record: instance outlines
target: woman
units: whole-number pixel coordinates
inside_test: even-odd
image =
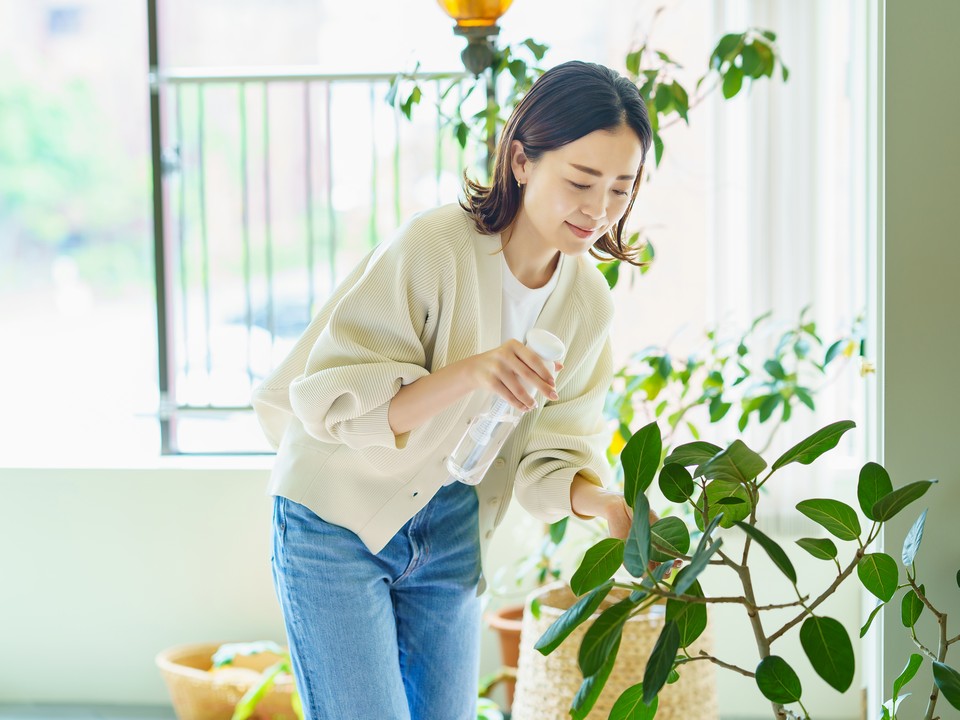
[[[466,720],[475,718],[480,628],[478,595],[483,592],[487,546],[514,493],[523,507],[546,523],[571,515],[606,518],[612,536],[626,538],[632,517],[622,495],[603,488],[610,474],[604,451],[609,438],[601,413],[612,375],[609,331],[614,308],[605,280],[585,253],[636,262],[636,250],[622,244],[624,225],[639,188],[652,133],[644,102],[631,81],[600,65],[571,61],[545,72],[516,108],[501,136],[491,187],[467,181],[464,201],[419,214],[368,255],[339,286],[282,364],[254,393],[253,403],[265,432],[278,451],[267,494],[274,496],[274,579],[285,622],[298,689],[308,718]],[[491,392],[526,412],[478,487],[450,481],[444,460]],[[564,360],[551,369],[521,342],[532,326],[548,329],[566,344]],[[528,387],[543,395],[538,405]]]

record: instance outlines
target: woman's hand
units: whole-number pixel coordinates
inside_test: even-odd
[[[551,400],[557,400],[554,378],[547,365],[537,354],[515,339],[511,339],[501,345],[489,351],[467,358],[468,372],[474,387],[485,389],[500,396],[518,410],[525,412],[535,407],[535,401],[527,388],[532,388]],[[562,363],[556,362],[554,372],[562,368]]]
[[[610,493],[606,509],[603,513],[603,517],[607,520],[610,537],[618,538],[625,541],[629,534],[632,525],[633,511],[627,504],[623,495],[618,493]],[[651,526],[659,520],[659,516],[651,510],[649,514],[649,521]],[[681,562],[678,558],[673,564],[674,568],[679,567]],[[651,570],[658,564],[651,561],[649,566]],[[669,577],[673,569],[666,572],[665,577]]]

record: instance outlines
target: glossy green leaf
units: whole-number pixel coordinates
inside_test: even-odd
[[[664,461],[664,465],[676,464],[687,467],[692,466],[700,466],[708,461],[714,456],[723,450],[721,447],[705,441],[696,441],[684,444],[673,449]]]
[[[816,558],[826,560],[831,560],[837,558],[838,550],[834,542],[828,538],[801,538],[795,542],[810,554]]]
[[[906,665],[901,673],[895,680],[893,686],[893,693],[894,697],[899,696],[901,690],[917,673],[923,662],[923,656],[914,652],[908,660]]]
[[[566,517],[550,525],[549,531],[550,539],[554,544],[558,544],[563,540],[569,519],[570,518]]]
[[[722,85],[722,93],[725,99],[730,99],[736,95],[742,87],[743,73],[737,66],[731,66],[727,71],[724,77]]]
[[[686,555],[690,547],[690,536],[685,524],[681,519],[675,516],[668,516],[657,521],[651,528],[651,560],[655,562],[668,562],[680,556]]]
[[[587,550],[579,567],[571,579],[570,584],[572,590],[578,596],[601,585],[611,578],[623,563],[624,553],[624,541],[617,538],[605,538]]]
[[[764,697],[776,703],[785,704],[798,701],[802,694],[802,687],[798,676],[789,664],[779,656],[772,655],[763,659],[756,668],[755,677],[757,685]]]
[[[772,464],[772,469],[776,470],[788,464],[795,462],[803,464],[810,464],[820,456],[837,445],[843,434],[855,426],[854,421],[840,421],[823,427],[788,450]]]
[[[676,623],[671,621],[666,621],[645,668],[643,679],[643,701],[650,705],[665,683],[674,664],[680,641],[679,633]]]
[[[948,665],[938,662],[932,661],[934,681],[944,698],[956,709],[960,709],[960,673]]]
[[[748,447],[741,440],[735,440],[729,447],[714,456],[700,467],[700,473],[708,479],[728,481],[734,483],[745,484],[756,478],[767,466],[763,458]]]
[[[893,488],[889,475],[884,467],[874,462],[866,462],[860,470],[857,493],[860,506],[865,516],[872,520],[878,520],[873,514],[873,507],[880,499],[891,492]]]
[[[655,420],[637,431],[627,442],[620,455],[624,476],[624,497],[631,506],[638,492],[645,491],[653,481],[660,462],[662,447],[660,430]]]
[[[924,510],[915,522],[906,536],[903,545],[901,559],[905,567],[909,567],[913,565],[917,553],[921,544],[923,535],[927,510]]]
[[[812,499],[803,501],[797,504],[797,510],[822,526],[832,534],[842,540],[855,540],[859,537],[861,530],[859,519],[854,509],[840,501],[832,499]]]
[[[549,627],[535,644],[535,648],[544,655],[548,655],[556,649],[569,634],[593,614],[609,592],[613,583],[609,581],[588,593],[568,609]]]
[[[614,704],[609,715],[609,720],[653,720],[658,709],[659,698],[655,696],[649,705],[643,701],[643,684],[639,683],[625,690]]]
[[[730,60],[742,41],[744,35],[732,33],[723,36],[718,43],[711,56],[711,66],[718,70],[722,63]]]
[[[859,636],[862,638],[866,635],[874,619],[885,604],[883,601],[879,601],[869,616],[865,624],[861,627]]]
[[[694,484],[690,472],[681,464],[665,464],[659,475],[659,488],[666,499],[675,503],[684,503],[691,497],[694,491]]]
[[[903,596],[901,600],[901,619],[903,626],[909,628],[914,626],[922,614],[924,607],[923,602],[916,592],[911,587]],[[920,584],[920,591],[925,594],[925,586]]]
[[[679,574],[673,584],[673,592],[678,595],[684,594],[692,585],[694,581],[699,575],[709,564],[710,558],[718,551],[722,544],[722,539],[719,538],[706,548],[699,548],[693,556],[690,563],[684,568],[685,572]]]
[[[625,568],[635,577],[642,577],[650,560],[650,551],[651,531],[649,519],[649,504],[644,494],[641,490],[637,495],[634,502],[634,513],[631,528],[626,543],[623,563]]]
[[[922,497],[937,480],[934,479],[912,483],[897,489],[886,495],[874,504],[872,511],[875,518],[880,521],[886,521],[892,518],[911,503]]]
[[[894,559],[884,553],[871,553],[863,556],[858,563],[857,568],[858,577],[866,589],[884,602],[889,602],[896,591],[898,582],[898,567]]]
[[[672,599],[667,599],[665,619],[674,622],[678,627],[680,647],[689,647],[706,629],[708,620],[706,605],[702,603],[688,602]],[[690,596],[703,597],[703,592],[698,582],[694,581],[684,594]],[[678,574],[678,578],[689,569],[685,567]]]
[[[676,682],[680,679],[680,675],[676,670],[676,668],[673,668],[667,678],[667,684],[672,684]]]
[[[774,541],[754,526],[741,522],[737,522],[736,525],[761,546],[781,572],[795,585],[797,581],[797,577],[795,569],[785,551]]]
[[[726,480],[713,480],[707,485],[706,490],[699,495],[696,502],[695,520],[698,528],[703,528],[703,512],[705,503],[708,523],[719,513],[724,513],[720,525],[725,528],[731,528],[736,521],[743,520],[749,516],[751,508],[749,491],[741,484]],[[741,504],[725,505],[720,502],[727,497],[736,497],[743,501]]]
[[[759,54],[752,43],[744,47],[741,55],[742,63],[741,67],[745,75],[753,77],[758,77],[762,72],[764,67]]]
[[[619,636],[611,651],[607,660],[597,673],[585,678],[572,702],[570,714],[576,720],[586,720],[597,701],[613,669],[621,641]]]
[[[589,627],[583,637],[578,656],[578,663],[585,678],[598,672],[607,660],[614,646],[620,639],[623,626],[635,605],[627,598],[606,609]]]
[[[728,497],[724,497],[717,500],[716,504],[723,506],[730,505],[736,505],[743,504],[747,502],[746,500],[740,497],[734,496],[730,496]]]
[[[806,618],[801,627],[800,636],[801,644],[812,666],[819,676],[832,687],[842,693],[850,687],[854,676],[855,666],[853,648],[849,637],[843,625],[831,617],[811,617]]]

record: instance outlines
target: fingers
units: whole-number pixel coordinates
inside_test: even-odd
[[[526,379],[531,385],[545,396],[553,400],[558,399],[555,389],[555,380],[546,362],[537,354],[525,346],[518,344],[513,346],[515,354],[520,361],[516,369],[517,373]]]

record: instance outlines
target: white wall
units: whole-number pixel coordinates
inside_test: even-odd
[[[924,538],[917,560],[921,578],[936,606],[951,616],[950,636],[960,633],[960,594],[956,578],[960,563],[956,516],[960,505],[960,467],[955,454],[960,388],[953,377],[960,351],[960,281],[960,234],[957,229],[958,167],[960,163],[960,139],[955,128],[960,109],[957,81],[956,33],[960,23],[960,4],[952,0],[887,0],[885,22],[884,145],[885,155],[882,254],[879,277],[883,307],[881,322],[883,356],[878,368],[882,402],[881,459],[897,485],[938,477],[939,481],[926,495],[887,525],[885,551],[897,558],[906,532],[924,507],[929,507]],[[883,683],[888,689],[915,648],[900,623],[897,608],[884,617]],[[908,689],[915,693],[904,705],[907,717],[922,717],[932,679],[928,663]],[[935,710],[942,718],[959,718],[960,714],[941,699]],[[960,667],[960,647],[954,645],[946,659],[952,667]],[[928,644],[935,642],[932,623],[920,623]]]

